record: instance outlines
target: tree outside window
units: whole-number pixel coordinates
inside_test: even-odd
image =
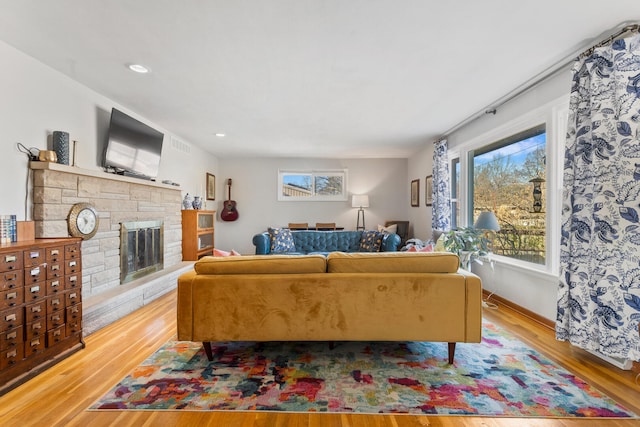
[[[491,211],[495,213],[502,229],[494,235],[493,253],[538,264],[545,264],[546,258],[546,201],[544,185],[546,174],[546,132],[545,125],[541,125],[500,141],[473,152],[471,168],[473,172],[473,204],[472,209],[474,221],[482,211]],[[534,184],[531,180],[538,181],[537,193],[542,203],[542,209],[534,210]]]

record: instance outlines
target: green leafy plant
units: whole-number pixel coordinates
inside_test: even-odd
[[[444,233],[443,238],[443,244],[445,249],[450,252],[457,254],[461,260],[461,266],[464,267],[464,260],[469,258],[472,259],[487,255],[489,253],[488,246],[488,240],[486,239],[482,230],[478,230],[471,227],[462,227],[455,230],[451,230]]]

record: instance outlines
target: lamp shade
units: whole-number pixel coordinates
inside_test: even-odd
[[[474,224],[475,229],[500,231],[500,227],[497,219],[494,213],[489,211],[481,212]]]
[[[352,207],[357,208],[362,208],[369,207],[369,200],[368,195],[353,195],[352,200]]]

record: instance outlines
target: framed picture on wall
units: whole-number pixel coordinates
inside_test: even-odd
[[[433,179],[432,175],[430,175],[425,178],[425,200],[426,206],[432,206],[433,202]]]
[[[207,200],[215,200],[215,175],[207,173],[206,176],[206,196]]]
[[[415,207],[419,206],[419,185],[420,181],[421,180],[417,179],[411,181],[411,207]]]

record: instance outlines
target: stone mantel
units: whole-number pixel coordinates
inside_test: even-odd
[[[180,190],[182,187],[167,184],[159,183],[149,180],[145,180],[137,178],[110,173],[98,170],[92,170],[79,168],[79,167],[64,165],[52,162],[30,161],[29,166],[31,170],[46,170],[62,172],[72,174],[105,179],[142,185],[146,185],[161,188]]]
[[[92,203],[98,212],[99,220],[98,231],[93,238],[82,241],[82,291],[84,304],[88,306],[82,315],[86,335],[131,312],[176,287],[176,275],[190,267],[182,262],[182,238],[181,217],[182,199],[180,187],[141,179],[54,163],[33,161],[29,163],[33,174],[33,216],[36,238],[68,237],[67,217],[72,206],[77,203],[85,202]],[[122,222],[160,220],[164,223],[164,269],[153,277],[137,279],[135,284],[126,286],[120,285],[120,231]]]

